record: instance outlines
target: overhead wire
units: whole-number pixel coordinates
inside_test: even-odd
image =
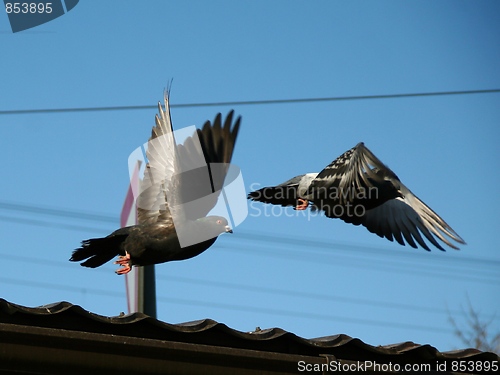
[[[379,252],[387,252],[386,248],[380,247],[345,243],[293,236],[282,236],[274,234],[264,233],[256,233],[240,231],[238,237],[243,239],[267,243],[278,243],[284,245],[303,246],[321,253],[330,253],[333,249],[342,250],[346,250],[351,253],[355,252],[370,256]],[[118,224],[119,220],[117,215],[104,214],[78,210],[47,207],[42,205],[24,204],[5,201],[0,200],[0,209],[12,211],[25,212],[56,217],[66,217],[95,222],[100,222],[114,224]],[[478,267],[491,266],[500,267],[500,261],[494,259],[468,258],[454,258],[444,260],[447,262],[462,263],[468,266],[475,263]],[[12,220],[25,224],[54,226],[60,224],[43,221],[23,218],[18,218],[10,216],[0,216],[0,220],[8,221]],[[67,229],[78,230],[93,230],[101,232],[108,232],[102,228],[88,227],[80,225],[64,225]],[[406,258],[416,255],[410,252],[398,252],[390,252],[391,257]],[[115,227],[110,226],[110,231]]]
[[[265,286],[251,285],[239,283],[225,282],[181,276],[165,275],[159,274],[156,279],[160,280],[178,282],[188,284],[207,286],[244,291],[276,295],[283,295],[289,297],[294,297],[317,300],[330,301],[351,304],[405,310],[414,312],[418,311],[426,313],[441,314],[449,312],[459,315],[465,315],[464,311],[456,310],[447,310],[431,307],[433,308],[414,305],[376,300],[362,299],[361,298],[349,297],[333,294],[323,294],[309,291],[303,292],[296,290],[276,288]]]
[[[332,294],[327,295],[313,292],[303,292],[295,290],[284,289],[237,283],[230,283],[212,280],[169,275],[167,276],[159,274],[156,280],[170,281],[201,286],[209,286],[240,291],[245,291],[300,298],[328,301],[333,301],[337,303],[343,303],[410,311],[414,312],[433,313],[438,314],[451,313],[455,315],[464,315],[463,311],[455,310],[424,307],[421,306],[376,300],[372,300],[360,298],[349,297]],[[71,264],[65,262],[5,253],[0,253],[0,257],[5,261],[10,261],[25,263],[33,263],[39,265],[68,268]],[[67,290],[84,293],[95,293],[97,295],[108,295],[114,292],[97,291],[91,288],[66,286],[62,289],[57,284],[41,283],[35,282],[40,287],[59,290]],[[22,284],[14,279],[4,277],[4,282],[25,285],[25,287],[33,283],[25,279]],[[96,269],[91,272],[109,273],[109,269]],[[159,296],[158,299],[166,301],[174,301],[169,297]],[[192,304],[196,302],[186,300],[182,303]],[[200,303],[201,307],[205,304]]]
[[[384,327],[431,331],[433,332],[454,333],[453,329],[448,329],[441,327],[433,327],[414,324],[402,323],[392,321],[388,322],[368,319],[315,313],[295,311],[282,309],[258,307],[249,305],[245,306],[219,302],[190,300],[181,298],[170,298],[158,297],[158,301],[173,302],[180,304],[191,305],[217,308],[227,310],[232,310],[244,312],[250,312],[302,318],[318,320],[352,323],[364,325]]]
[[[445,310],[434,307],[424,307],[416,305],[349,297],[333,294],[328,295],[309,291],[305,292],[294,290],[259,286],[239,283],[231,283],[206,279],[169,275],[158,274],[156,278],[159,280],[202,286],[210,286],[219,288],[262,293],[282,296],[303,298],[317,300],[330,301],[368,306],[411,311],[418,311],[426,313],[441,314],[450,312],[456,315],[465,315],[463,311],[450,309]],[[25,264],[29,263],[51,267],[67,268],[75,265],[66,262],[28,256],[4,253],[0,253],[0,257],[4,260],[18,262]],[[72,291],[92,292],[91,288],[73,287]],[[109,274],[108,269],[97,268],[91,271]],[[6,281],[11,279],[3,277]],[[103,293],[96,293],[101,295]]]
[[[118,216],[87,212],[74,210],[62,209],[57,209],[50,207],[39,205],[29,205],[16,203],[5,201],[0,201],[0,209],[19,211],[54,216],[74,218],[92,221],[106,222],[115,224],[119,223]]]
[[[257,100],[241,101],[229,101],[196,103],[170,104],[170,108],[189,108],[202,107],[225,106],[258,105],[305,103],[317,102],[338,101],[368,100],[379,99],[393,99],[419,97],[483,94],[500,93],[500,89],[484,89],[480,90],[443,91],[435,92],[408,93],[394,94],[359,95],[349,96],[327,97],[306,98],[284,99]],[[0,110],[0,115],[40,114],[49,113],[86,112],[109,111],[142,110],[156,109],[158,105],[128,105],[126,106],[81,107],[68,108],[38,109]]]
[[[8,216],[0,215],[0,221],[11,223],[16,223],[25,225],[29,225],[45,227],[67,230],[78,231],[83,231],[95,233],[99,233],[105,235],[110,233],[101,228],[91,227],[81,225],[77,225],[55,222],[34,219],[28,218],[21,218],[13,216]]]
[[[382,254],[386,258],[393,253],[388,253],[384,254],[379,252],[369,259],[365,259],[353,256],[344,251],[343,253],[317,254],[311,253],[309,248],[305,251],[299,247],[299,250],[288,249],[266,248],[254,247],[247,244],[246,249],[241,245],[237,244],[230,249],[227,249],[223,246],[219,246],[217,250],[226,251],[230,253],[238,252],[252,255],[258,253],[263,256],[277,258],[281,260],[295,261],[327,265],[369,269],[372,271],[396,273],[417,276],[424,276],[482,283],[488,285],[499,282],[499,277],[497,269],[491,271],[492,274],[487,274],[487,269],[482,269],[482,272],[478,274],[469,274],[464,270],[471,269],[461,266],[457,267],[454,265],[435,266],[427,264],[425,269],[416,269],[415,262],[399,262],[392,259],[381,259]],[[414,257],[413,260],[418,259]]]
[[[435,327],[404,323],[380,321],[363,318],[358,318],[314,313],[293,311],[281,309],[243,305],[239,305],[209,301],[203,301],[172,297],[158,296],[157,300],[161,302],[175,303],[181,305],[208,307],[213,308],[227,310],[259,313],[269,315],[285,316],[309,319],[353,323],[364,325],[387,327],[447,333],[452,333],[453,329],[447,329],[440,327]],[[7,278],[0,275],[0,281],[4,283],[24,286],[32,288],[34,287],[39,288],[86,293],[90,292],[96,295],[100,295],[108,297],[120,297],[116,292],[99,289],[85,288],[78,287],[53,283]]]
[[[303,312],[244,305],[239,305],[208,301],[203,301],[172,297],[158,296],[157,301],[172,303],[183,305],[191,305],[236,311],[241,311],[303,318],[310,319],[318,319],[328,321],[333,320],[366,325],[387,326],[395,328],[399,328],[449,333],[451,330],[438,327],[431,327],[406,323],[388,322],[383,321],[333,315]],[[116,292],[99,289],[59,284],[47,282],[33,281],[22,279],[17,279],[0,276],[0,282],[7,284],[11,284],[29,287],[33,287],[56,290],[68,291],[87,294],[94,294],[108,297],[111,296],[116,298],[120,297]],[[16,257],[23,258],[23,262],[29,262],[34,260],[24,257]],[[45,264],[54,264],[54,261],[46,261]],[[207,279],[202,281],[197,281],[197,283],[206,283]],[[180,276],[172,279],[183,280]],[[459,312],[460,315],[464,315],[464,312]],[[336,296],[334,301],[339,301]],[[415,308],[410,306],[405,306],[408,308]]]
[[[498,282],[498,273],[497,268],[500,262],[494,259],[460,258],[433,259],[433,264],[427,264],[424,268],[416,269],[415,264],[420,260],[419,255],[409,251],[390,251],[386,248],[362,245],[346,244],[336,242],[290,236],[281,236],[250,232],[238,231],[238,241],[232,241],[230,253],[239,252],[253,255],[257,253],[267,257],[313,263],[340,265],[357,268],[363,267],[378,271],[386,271],[405,274],[411,270],[412,275],[418,275],[467,281],[489,284]],[[33,213],[58,217],[70,217],[94,222],[99,221],[107,223],[117,222],[113,215],[107,215],[73,210],[48,208],[43,206],[31,205],[0,201],[0,209]],[[1,221],[79,231],[83,231],[106,235],[116,228],[112,227],[106,229],[86,226],[79,224],[69,224],[28,218],[0,215]],[[264,249],[252,245],[247,242],[263,242],[267,245],[272,243],[279,245]],[[464,272],[464,268],[471,271],[472,267],[478,267],[482,272]],[[218,251],[227,251],[224,246],[218,246]],[[390,256],[389,260],[381,258]],[[241,238],[248,241],[240,242]],[[440,260],[440,264],[434,264]],[[488,269],[492,270],[490,275]]]
[[[217,308],[226,310],[251,312],[309,319],[332,320],[366,325],[387,326],[395,328],[401,328],[448,333],[451,331],[443,328],[431,327],[393,322],[388,322],[341,316],[293,311],[253,306],[245,306],[215,302],[194,300],[172,297],[166,297],[161,295],[157,297],[157,301],[184,305]],[[318,300],[331,300],[344,303],[411,311],[443,314],[446,312],[421,306],[392,303],[332,295],[328,296],[316,293],[310,293],[251,285],[239,284],[232,284],[210,280],[200,280],[183,277],[158,275],[156,279],[201,285],[210,285],[216,287],[250,291],[269,294],[290,296]],[[107,296],[117,294],[109,291],[70,286],[66,285],[62,286],[56,284],[44,282],[31,282],[27,280],[19,280],[1,277],[2,282],[26,286],[35,286],[50,289],[61,290]],[[46,211],[40,206],[28,208],[22,205],[5,202],[0,202],[0,207],[15,210],[40,214],[46,213],[51,216],[77,217],[82,212],[60,209],[50,209]],[[9,254],[1,254],[2,259],[49,265],[56,265],[60,266],[64,263]],[[101,215],[88,213],[80,218],[95,221],[100,219],[104,222],[110,222],[113,215]],[[447,312],[456,315],[464,315],[461,311]],[[62,229],[76,229],[75,226],[67,225]],[[271,237],[274,241],[278,241],[279,237]],[[265,237],[260,242],[270,239]],[[28,224],[34,224],[31,219]],[[335,264],[339,263],[337,256]],[[38,225],[43,221],[37,221]],[[104,272],[108,270],[98,270]],[[324,263],[324,259],[320,262]]]

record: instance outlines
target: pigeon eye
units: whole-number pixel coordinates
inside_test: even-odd
[[[219,218],[216,222],[218,224],[222,224],[222,222]]]

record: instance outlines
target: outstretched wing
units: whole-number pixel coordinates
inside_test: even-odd
[[[395,239],[398,243],[404,246],[406,241],[412,248],[418,248],[417,243],[423,248],[430,251],[421,234],[437,248],[444,251],[443,247],[436,241],[436,237],[452,248],[459,249],[451,240],[461,244],[465,244],[465,242],[441,217],[410,191],[406,186],[400,183],[400,189],[402,196],[387,201],[381,205],[368,210],[362,216],[342,217],[344,221],[357,225],[363,225],[371,232],[391,240]]]
[[[149,224],[161,221],[167,224],[172,224],[172,217],[167,200],[167,190],[169,187],[169,183],[176,170],[176,147],[170,115],[168,92],[165,92],[164,98],[165,104],[165,109],[158,103],[159,112],[155,118],[155,125],[152,129],[152,133],[149,139],[146,154],[148,162],[145,168],[144,177],[139,186],[139,194],[137,200],[138,224]]]
[[[400,181],[398,177],[369,150],[361,142],[340,156],[321,171],[311,183],[306,194],[318,207],[324,204],[325,208],[336,205],[343,206],[361,201],[367,205],[377,205],[385,200],[395,198],[398,194],[394,184]]]
[[[401,245],[405,245],[404,239],[412,247],[417,248],[417,243],[425,249],[430,250],[422,236],[426,238],[440,250],[444,250],[436,240],[435,236],[452,248],[458,249],[450,240],[465,244],[463,240],[445,221],[408,189],[391,170],[378,159],[363,143],[359,144],[339,157],[323,170],[312,183],[309,189],[315,206],[323,210],[328,217],[341,219],[348,223],[365,226],[369,231],[392,241],[396,239]]]
[[[176,144],[171,121],[169,108],[168,95],[165,95],[165,110],[159,105],[159,113],[156,117],[156,125],[153,127],[146,154],[148,161],[137,202],[138,208],[138,220],[140,224],[147,223],[164,222],[168,224],[173,224],[174,219],[186,219],[193,220],[205,216],[215,205],[229,167],[242,117],[238,117],[232,127],[234,111],[230,111],[222,125],[222,114],[218,114],[213,122],[207,121],[202,128],[195,131],[192,136],[186,138],[183,144]]]
[[[227,175],[241,121],[240,115],[233,123],[234,111],[230,111],[223,122],[221,114],[217,114],[213,122],[206,121],[202,129],[197,129],[193,136],[187,138],[183,145],[179,145],[177,149],[180,173],[173,179],[178,180],[178,184],[181,195],[178,201],[183,204],[184,213],[187,219],[194,220],[206,216],[215,206]]]

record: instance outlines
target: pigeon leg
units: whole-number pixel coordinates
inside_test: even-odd
[[[298,203],[295,208],[297,210],[303,210],[307,209],[308,205],[309,205],[309,201],[306,199],[298,198]]]
[[[114,264],[119,264],[121,268],[120,268],[114,272],[118,274],[119,275],[126,274],[131,271],[131,262],[130,255],[126,252],[126,256],[119,256],[117,261],[114,262]]]

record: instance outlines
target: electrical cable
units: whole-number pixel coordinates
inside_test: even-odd
[[[482,90],[471,90],[415,93],[389,94],[365,95],[333,97],[311,98],[281,99],[262,100],[240,101],[213,102],[199,103],[170,104],[170,108],[187,108],[202,107],[225,106],[256,105],[282,104],[336,101],[370,100],[377,99],[393,99],[417,97],[445,96],[456,95],[488,94],[495,93],[499,93],[500,89],[484,89]],[[107,111],[142,110],[156,109],[158,105],[128,105],[126,106],[85,107],[44,109],[0,110],[0,115],[38,114],[49,113],[86,112]]]

